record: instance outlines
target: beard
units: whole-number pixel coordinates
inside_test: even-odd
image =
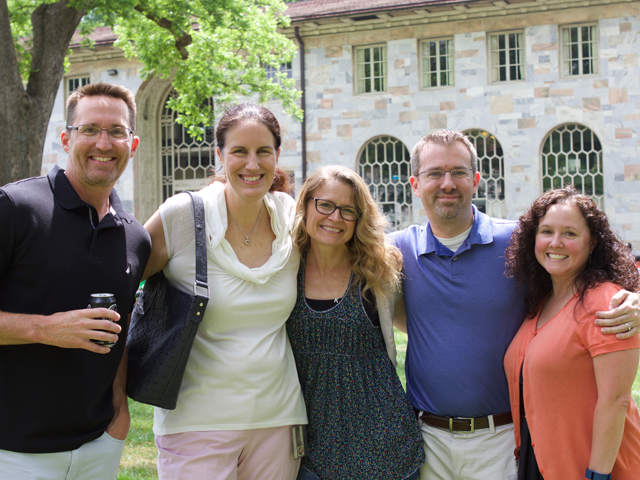
[[[462,210],[462,202],[460,198],[454,203],[448,202],[446,206],[436,200],[434,204],[434,210],[437,216],[440,218],[448,220],[454,219],[458,217]]]

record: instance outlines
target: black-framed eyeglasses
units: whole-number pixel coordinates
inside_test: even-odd
[[[113,127],[108,129],[98,127],[94,125],[84,125],[72,126],[68,125],[67,129],[77,131],[80,136],[91,138],[97,138],[103,131],[107,131],[109,137],[113,140],[124,140],[129,138],[129,136],[133,134],[133,130],[129,128],[122,126]]]
[[[318,213],[325,215],[330,215],[337,209],[339,210],[341,218],[347,221],[355,221],[359,219],[361,215],[361,212],[358,208],[349,206],[338,206],[334,203],[328,200],[317,198],[312,198],[315,202],[315,207]]]
[[[473,170],[469,168],[463,167],[458,167],[448,170],[438,169],[426,170],[417,174],[418,177],[422,175],[425,180],[431,181],[435,181],[442,180],[447,172],[449,172],[453,180],[465,180],[470,178],[472,174]]]

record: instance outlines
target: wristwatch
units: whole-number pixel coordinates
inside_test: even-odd
[[[585,474],[585,478],[591,480],[611,480],[612,476],[611,477],[611,473],[607,474],[603,474],[595,472],[587,468]]]

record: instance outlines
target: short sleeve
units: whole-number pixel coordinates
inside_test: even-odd
[[[4,191],[0,189],[0,230],[2,233],[0,236],[0,276],[6,272],[12,261],[15,244],[16,227],[15,218],[15,211],[14,206],[10,198]]]
[[[178,194],[164,201],[159,210],[162,222],[166,245],[168,258],[171,259],[175,254],[188,247],[193,245],[195,237],[195,229],[193,215],[193,206],[191,196],[187,194]]]
[[[622,288],[612,283],[604,283],[590,290],[586,296],[584,306],[578,305],[576,310],[577,322],[576,330],[583,344],[592,357],[606,353],[631,349],[640,348],[640,338],[637,334],[628,339],[622,340],[617,339],[615,335],[606,335],[601,332],[600,328],[595,325],[595,312],[609,310],[609,305],[611,298]]]
[[[390,242],[393,245],[401,249],[401,236],[405,230],[400,230],[402,231],[397,231],[387,234],[387,238]]]

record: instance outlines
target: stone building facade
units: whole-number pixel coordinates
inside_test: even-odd
[[[310,0],[289,5],[292,26],[284,32],[296,41],[302,39],[304,56],[281,68],[299,81],[304,63],[305,128],[282,113],[277,104],[271,105],[287,131],[280,163],[301,182],[304,168],[309,173],[320,165],[339,164],[355,169],[366,179],[386,214],[396,227],[427,221],[419,200],[409,189],[409,151],[424,134],[443,128],[466,131],[479,149],[483,179],[475,202],[484,211],[498,217],[516,219],[545,188],[571,182],[599,201],[619,235],[640,250],[640,66],[637,59],[640,52],[640,2],[611,0],[523,1]],[[43,171],[67,160],[59,144],[59,134],[64,125],[64,99],[72,81],[109,81],[126,85],[137,93],[140,151],[117,186],[128,207],[144,222],[168,194],[203,184],[205,163],[213,161],[213,145],[192,141],[173,122],[174,114],[163,107],[172,85],[156,78],[142,83],[137,74],[139,66],[111,46],[112,38],[107,30],[92,51],[77,49],[56,101],[43,161]]]

